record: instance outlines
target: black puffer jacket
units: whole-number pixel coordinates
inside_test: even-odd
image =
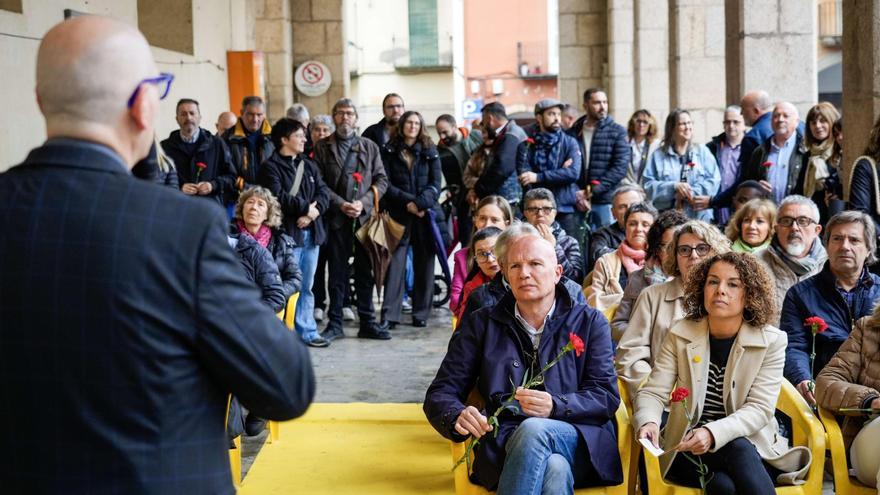
[[[584,263],[579,244],[576,239],[566,234],[559,224],[554,222],[551,227],[556,240],[555,253],[556,251],[557,261],[563,268],[563,274],[568,278],[575,281],[582,281],[584,277]]]
[[[303,174],[299,190],[295,196],[289,194],[295,180],[297,166],[292,158],[279,155],[276,150],[271,157],[262,164],[257,177],[258,184],[268,189],[279,201],[284,218],[283,223],[284,229],[294,240],[299,245],[303,245],[303,229],[311,232],[313,245],[323,245],[326,239],[326,233],[323,217],[329,206],[329,191],[315,162],[307,158],[305,153],[296,158],[305,160]],[[314,201],[321,215],[317,218],[305,229],[297,228],[297,219],[308,214],[309,206]]]
[[[292,237],[283,232],[280,229],[272,228],[272,235],[267,248],[272,255],[280,273],[284,290],[285,301],[290,298],[293,294],[300,291],[302,280],[302,273],[298,266],[295,254],[294,255],[295,243]]]
[[[592,202],[596,204],[611,204],[613,192],[626,175],[631,159],[631,148],[627,140],[627,132],[625,128],[615,122],[610,115],[599,122],[594,132],[591,143],[588,166],[582,168],[578,185],[582,190],[592,181],[596,180],[600,183],[592,187]],[[568,131],[578,142],[581,149],[581,155],[586,157],[582,131],[587,116],[583,116],[575,122]]]
[[[283,309],[286,303],[284,288],[278,268],[270,252],[248,235],[229,234],[229,242],[236,254],[248,278],[255,283],[262,293],[262,301],[274,311],[279,312]]]
[[[397,141],[392,141],[382,146],[381,155],[388,180],[388,187],[381,201],[382,207],[389,212],[392,218],[409,229],[414,221],[420,218],[408,212],[405,206],[412,201],[421,211],[433,210],[440,213],[438,202],[442,176],[438,150],[432,145],[426,147],[417,141],[411,148]],[[403,157],[405,150],[412,154],[413,160],[411,169]]]
[[[234,184],[236,193],[243,191],[247,186],[257,184],[257,177],[260,165],[273,154],[274,148],[271,138],[271,128],[268,121],[264,121],[257,140],[256,148],[252,149],[241,120],[239,119],[234,127],[230,128],[224,133],[223,138],[228,146],[234,168],[237,175]]]

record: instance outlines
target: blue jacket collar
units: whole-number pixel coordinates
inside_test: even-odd
[[[41,146],[32,150],[28,155],[22,165],[55,165],[68,167],[94,170],[104,172],[131,175],[130,169],[115,151],[104,145],[79,139],[65,138],[54,138],[48,140]]]

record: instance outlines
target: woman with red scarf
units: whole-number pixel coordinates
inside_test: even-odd
[[[597,260],[593,270],[591,283],[585,287],[585,294],[589,305],[601,311],[616,307],[619,303],[623,296],[623,289],[626,285],[630,274],[644,267],[646,257],[647,235],[650,228],[658,214],[655,208],[648,202],[632,204],[625,213],[624,220],[625,239],[615,251],[604,255]]]

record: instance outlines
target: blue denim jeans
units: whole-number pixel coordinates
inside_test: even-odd
[[[297,301],[294,324],[295,330],[306,343],[318,337],[317,324],[314,318],[314,306],[315,302],[312,290],[319,253],[319,246],[313,245],[311,232],[307,230],[303,232],[303,244],[294,249],[294,253],[302,274],[302,281],[300,295]]]
[[[614,221],[612,214],[612,204],[592,204],[591,209],[588,215],[588,222],[593,232],[598,230],[603,227],[610,225]]]
[[[591,469],[585,444],[579,438],[579,434],[573,425],[562,421],[542,418],[528,418],[518,426],[505,444],[506,456],[497,491],[498,495],[556,495],[573,494],[575,483],[584,481]]]

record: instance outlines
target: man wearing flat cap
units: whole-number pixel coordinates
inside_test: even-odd
[[[555,99],[543,99],[536,104],[534,111],[539,130],[534,136],[519,144],[516,163],[519,182],[525,192],[534,188],[545,188],[550,190],[556,199],[556,220],[569,235],[575,235],[580,218],[575,207],[578,188],[576,183],[581,174],[582,162],[581,152],[577,141],[562,130],[562,112],[565,104]]]

